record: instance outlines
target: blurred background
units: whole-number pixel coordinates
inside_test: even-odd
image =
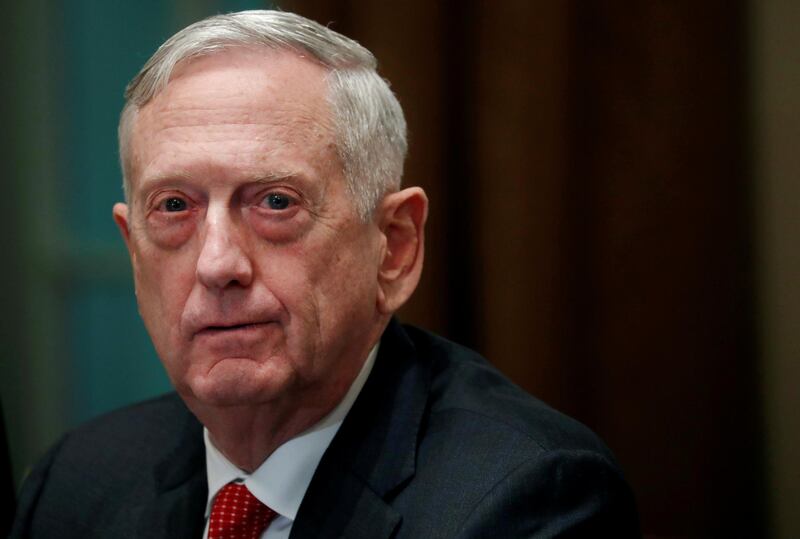
[[[431,199],[426,268],[419,291],[400,316],[479,350],[523,387],[598,431],[617,455],[636,494],[645,534],[652,537],[800,537],[800,286],[800,183],[800,3],[776,0],[610,2],[499,0],[422,1],[289,0],[276,2],[357,39],[375,53],[408,115],[411,143],[405,183],[424,186]],[[15,484],[62,432],[100,413],[170,389],[137,314],[126,253],[111,219],[111,205],[122,197],[115,132],[124,86],[163,40],[186,24],[213,13],[271,6],[276,3],[240,0],[28,1],[6,5],[1,34],[0,163],[0,276],[0,391]]]

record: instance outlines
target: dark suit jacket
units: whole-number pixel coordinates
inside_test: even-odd
[[[346,537],[350,538],[527,537],[637,537],[639,532],[633,498],[610,452],[588,429],[542,404],[508,381],[476,353],[418,329],[404,328],[393,321],[385,332],[378,357],[370,377],[320,463],[302,503],[292,529],[291,538]],[[110,414],[69,433],[45,456],[24,484],[12,537],[198,538],[202,536],[207,491],[201,426],[174,394]]]

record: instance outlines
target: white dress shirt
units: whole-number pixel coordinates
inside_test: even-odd
[[[278,514],[261,536],[261,539],[287,539],[300,505],[318,464],[361,390],[371,370],[377,355],[378,344],[370,352],[362,368],[342,400],[332,411],[312,427],[281,445],[251,474],[243,471],[230,462],[214,445],[209,436],[208,430],[204,428],[204,434],[208,487],[208,497],[205,515],[206,525],[203,537],[208,538],[208,521],[214,498],[221,488],[231,481],[243,482],[255,497]]]

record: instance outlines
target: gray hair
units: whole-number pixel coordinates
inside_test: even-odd
[[[182,61],[240,46],[258,46],[270,49],[289,50],[308,55],[328,69],[328,96],[335,128],[335,144],[349,190],[354,197],[357,213],[366,221],[385,193],[399,189],[407,150],[406,124],[401,107],[388,85],[376,72],[377,63],[371,52],[356,42],[313,21],[292,13],[267,10],[254,10],[210,17],[193,24],[175,34],[160,47],[128,85],[125,92],[125,105],[121,115],[118,133],[125,199],[130,200],[130,137],[137,112],[166,86],[175,67]]]

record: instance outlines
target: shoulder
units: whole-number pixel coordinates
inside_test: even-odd
[[[60,442],[54,458],[54,464],[67,464],[84,474],[88,471],[113,475],[135,463],[139,466],[158,463],[173,449],[178,437],[187,429],[202,430],[176,393],[170,393],[160,397],[130,406],[102,415],[67,433]]]
[[[432,418],[441,417],[450,425],[462,422],[471,427],[516,440],[530,450],[541,452],[555,450],[583,450],[594,451],[613,462],[613,456],[602,441],[592,431],[576,420],[553,409],[515,384],[477,352],[418,328],[406,326],[407,331],[420,357],[431,363],[432,377],[430,396],[430,412]]]
[[[143,495],[155,491],[156,471],[162,464],[182,458],[180,455],[198,454],[198,442],[185,443],[193,439],[199,441],[199,454],[202,454],[202,428],[175,393],[134,405],[103,415],[65,434],[37,464],[23,483],[12,537],[45,536],[57,529],[73,528],[76,535],[88,524],[118,518],[120,508],[140,503]]]
[[[523,536],[569,533],[584,530],[588,535],[608,533],[621,537],[636,537],[638,524],[633,496],[613,455],[599,437],[579,422],[551,408],[514,384],[476,352],[418,328],[404,327],[420,359],[430,364],[431,376],[427,418],[420,435],[415,481],[401,501],[413,505],[423,499],[430,513],[436,515],[435,526],[446,526],[452,534]],[[433,523],[421,524],[420,533]]]

